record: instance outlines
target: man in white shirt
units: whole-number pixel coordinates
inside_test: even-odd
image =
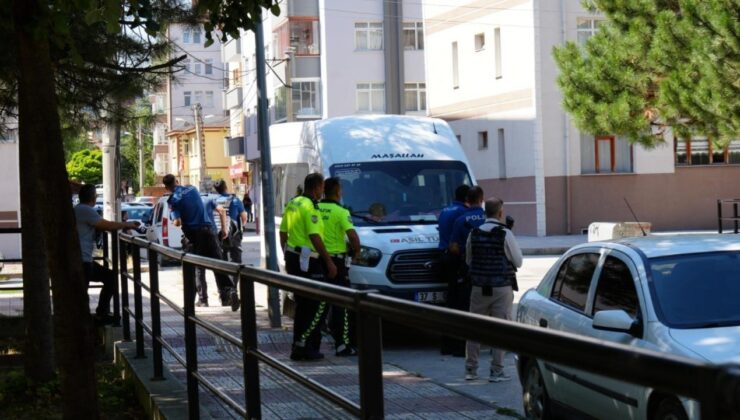
[[[503,201],[497,198],[492,198],[485,201],[486,219],[482,225],[472,230],[467,239],[466,246],[466,261],[469,268],[468,274],[472,287],[470,305],[470,312],[510,320],[513,302],[513,292],[517,290],[516,269],[521,267],[523,259],[521,251],[512,232],[504,223]],[[480,342],[466,341],[465,380],[474,380],[478,378],[477,373]],[[504,350],[493,349],[489,377],[489,382],[499,382],[512,379],[503,370]]]

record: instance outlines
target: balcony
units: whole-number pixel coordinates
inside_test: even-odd
[[[242,103],[242,87],[236,87],[226,92],[226,109],[232,109],[240,107]]]
[[[241,38],[236,39],[231,39],[223,46],[224,56],[224,62],[238,62],[241,58]]]

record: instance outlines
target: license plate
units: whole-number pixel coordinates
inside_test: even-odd
[[[434,291],[430,292],[415,292],[414,300],[418,302],[435,303],[442,303],[446,302],[446,298],[447,292],[441,291]]]

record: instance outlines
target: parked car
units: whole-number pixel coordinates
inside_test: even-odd
[[[152,219],[146,233],[147,240],[179,250],[183,248],[181,243],[183,235],[180,227],[174,226],[170,214],[170,210],[167,201],[169,194],[166,194],[158,199],[152,210]],[[161,263],[165,260],[160,258]]]
[[[134,199],[133,203],[142,204],[149,206],[154,206],[154,205],[157,200],[155,197],[151,196],[139,196]]]
[[[129,233],[136,237],[146,238],[147,228],[152,222],[152,216],[153,210],[151,207],[143,206],[132,206],[125,203],[121,206],[122,216],[122,220],[127,221],[137,221],[141,224],[139,229],[131,230]]]
[[[686,357],[717,364],[740,362],[740,238],[720,235],[672,235],[639,237],[610,242],[587,243],[572,248],[558,260],[536,289],[530,289],[521,297],[516,318],[518,322],[584,335],[594,338]],[[575,411],[598,419],[699,419],[699,405],[696,401],[577,369],[517,355],[517,366],[523,390],[524,411],[528,418],[545,419],[564,410],[571,414]]]

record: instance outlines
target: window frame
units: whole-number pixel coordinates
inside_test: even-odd
[[[417,51],[424,50],[424,44],[423,21],[406,21],[402,23],[402,37],[405,42],[405,31],[413,31],[414,35],[414,46],[409,46],[403,45],[404,50],[413,51]]]
[[[369,114],[374,113],[384,113],[386,108],[385,95],[385,82],[359,82],[355,84],[356,100],[356,113],[365,113]],[[373,107],[373,92],[377,92],[377,91],[381,92],[383,96],[383,109],[379,110],[375,110]],[[369,110],[361,110],[359,107],[359,97],[360,93],[366,91],[368,94],[368,100]],[[369,85],[367,89],[360,89],[358,85],[365,85],[365,84]],[[382,86],[379,88],[373,89],[378,86]]]
[[[592,318],[591,311],[592,313],[593,299],[595,290],[594,287],[596,279],[600,276],[601,270],[606,254],[605,249],[595,248],[580,249],[573,253],[567,255],[563,257],[562,261],[555,271],[552,280],[547,298],[550,301],[560,306],[568,309],[586,317]],[[589,287],[586,296],[585,304],[583,309],[572,306],[552,296],[556,291],[555,287],[560,276],[560,272],[573,257],[584,255],[591,254],[598,256],[597,261],[589,283]]]
[[[307,118],[305,119],[321,118],[323,113],[322,106],[321,87],[320,78],[314,78],[292,78],[291,81],[290,98],[287,99],[291,101],[292,111],[296,119]],[[297,108],[292,95],[296,92],[297,86],[300,94],[304,92],[302,89],[304,83],[309,83],[313,84],[314,104],[316,105],[312,108],[319,113],[307,114],[300,114],[299,110],[303,108]],[[302,97],[299,101],[302,101]]]
[[[426,113],[426,107],[422,108],[421,107],[422,94],[424,98],[424,104],[426,105],[426,82],[405,82],[404,85],[404,95],[407,93],[414,93],[416,97],[416,109],[411,110],[407,108],[408,104],[404,102],[404,113]],[[407,85],[412,85],[410,87]]]
[[[478,131],[477,134],[477,150],[480,151],[487,150],[489,149],[488,134],[488,130],[483,130],[485,131]]]
[[[213,73],[213,59],[212,59],[209,58],[204,60],[204,74],[208,75],[212,75]]]
[[[460,85],[459,68],[459,45],[457,41],[453,41],[451,45],[452,59],[452,89],[459,89]]]
[[[641,316],[644,311],[641,299],[639,287],[639,275],[633,263],[628,257],[621,255],[621,253],[611,250],[604,255],[603,261],[600,262],[599,275],[593,281],[593,294],[589,312],[592,317],[597,313],[595,305],[596,305],[599,288],[606,263],[608,259],[612,258],[620,262],[626,266],[632,279],[632,283],[635,293],[635,297],[637,301],[637,313],[635,316],[635,320],[641,320]],[[601,309],[605,311],[610,309]]]
[[[703,166],[726,165],[740,165],[740,160],[737,162],[730,162],[731,158],[730,147],[733,142],[740,142],[740,139],[731,141],[723,148],[724,162],[714,162],[714,157],[715,147],[710,136],[705,138],[708,144],[708,163],[692,163],[692,140],[704,140],[704,138],[698,137],[694,139],[690,137],[682,139],[674,135],[674,166],[680,167]],[[686,163],[678,163],[678,145],[679,141],[685,142],[686,146],[685,152],[686,154]]]
[[[602,22],[606,19],[600,17],[594,16],[580,16],[576,18],[576,43],[581,46],[585,45],[586,42],[597,33],[599,29],[597,22]],[[579,28],[579,22],[589,22],[589,28]],[[583,42],[580,41],[579,34],[585,34],[587,35]]]
[[[354,43],[355,51],[380,51],[384,50],[384,27],[382,21],[361,21],[357,22],[354,22]],[[380,31],[380,48],[369,48],[370,33],[374,31]],[[357,41],[358,37],[361,34],[365,39],[366,48],[360,48]],[[376,26],[370,27],[371,24],[375,25],[380,24],[379,28]],[[358,25],[365,25],[359,28]]]
[[[192,91],[183,91],[183,94],[184,106],[192,106],[193,102],[193,100]]]

